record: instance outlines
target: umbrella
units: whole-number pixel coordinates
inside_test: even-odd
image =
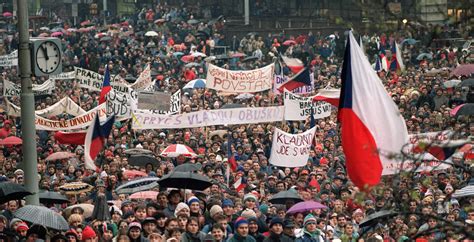
[[[244,62],[258,60],[258,57],[254,56],[250,56],[245,58],[242,60]]]
[[[228,103],[230,104],[226,104],[221,107],[221,109],[230,109],[237,108],[241,108],[246,107],[242,104],[236,103]]]
[[[68,195],[73,195],[91,191],[93,188],[93,186],[89,184],[81,182],[71,182],[73,183],[68,183],[63,185],[59,187],[60,190],[65,192]]]
[[[427,53],[423,53],[417,56],[419,57],[415,58],[418,60],[422,60],[426,58],[427,59],[431,60],[433,58],[432,54]]]
[[[99,39],[103,37],[107,36],[107,33],[103,32],[99,33],[98,33],[94,35],[94,38]]]
[[[186,22],[189,24],[197,24],[201,21],[195,19],[191,19]]]
[[[18,137],[14,136],[10,136],[2,140],[0,140],[0,145],[21,145],[22,143],[22,139]]]
[[[273,204],[286,204],[287,201],[291,200],[295,202],[302,202],[303,200],[297,193],[295,190],[291,189],[290,190],[278,192],[277,194],[273,195],[271,199],[268,201],[271,202]]]
[[[54,212],[54,211],[42,206],[32,205],[27,205],[14,212],[14,216],[22,220],[35,224],[41,225],[48,228],[61,231],[65,231],[69,229],[69,226],[66,220],[58,213]]]
[[[154,177],[145,177],[147,178],[142,178],[130,181],[116,188],[116,193],[119,194],[130,194],[142,191],[150,190],[158,186],[157,182],[161,179],[160,178]]]
[[[157,196],[160,193],[156,191],[143,191],[141,192],[134,193],[128,197],[130,198],[128,199],[134,199],[138,200],[141,199],[145,200],[147,199],[156,200]]]
[[[60,160],[64,159],[68,159],[74,157],[75,157],[75,155],[74,153],[66,152],[56,152],[48,156],[45,160],[48,161]]]
[[[206,80],[204,79],[197,79],[193,80],[187,83],[183,88],[184,89],[202,88],[204,88],[206,87]]]
[[[3,203],[13,200],[19,200],[24,198],[25,196],[32,195],[32,193],[28,191],[22,185],[15,183],[7,182],[4,182],[0,183],[0,204]]]
[[[47,37],[50,35],[47,33],[42,33],[37,36],[39,37]]]
[[[444,87],[448,88],[452,88],[455,87],[461,83],[461,81],[459,80],[451,80],[447,81],[443,83]]]
[[[195,52],[191,54],[193,57],[206,57],[207,55],[201,52]]]
[[[292,206],[287,212],[287,213],[292,214],[294,213],[305,212],[317,209],[322,209],[327,208],[326,206],[318,202],[310,200],[311,201],[306,201],[300,202]]]
[[[292,40],[287,40],[283,42],[283,45],[287,46],[291,45],[295,45],[296,43],[296,41]]]
[[[94,207],[91,218],[94,220],[105,221],[109,220],[112,218],[111,217],[106,199],[106,198],[105,194],[101,194],[97,196],[94,203]]]
[[[3,17],[8,18],[8,17],[12,17],[14,15],[10,12],[3,12]]]
[[[100,39],[101,42],[107,42],[111,40],[112,40],[112,38],[108,36],[106,36]]]
[[[162,177],[158,182],[159,186],[163,188],[176,188],[196,190],[200,190],[200,191],[204,190],[212,185],[208,178],[202,175],[196,173],[190,172],[182,172],[176,171]]]
[[[185,54],[182,52],[175,52],[174,51],[173,56],[177,57],[182,56]]]
[[[186,63],[185,67],[189,68],[201,66],[201,64],[194,62],[192,62],[187,64]]]
[[[139,166],[143,167],[149,164],[155,165],[159,163],[157,159],[152,156],[148,155],[134,155],[130,157],[128,163],[132,166]]]
[[[474,72],[474,64],[462,64],[464,65],[460,65],[454,69],[451,73],[451,76],[458,76],[456,77],[463,76],[469,76],[473,74]]]
[[[471,178],[467,186],[464,187],[458,190],[456,190],[452,196],[455,198],[470,197],[474,196],[474,178]]]
[[[181,61],[185,62],[186,63],[192,62],[194,59],[195,58],[191,55],[186,55],[182,57],[181,56]]]
[[[149,31],[145,33],[145,36],[150,37],[154,37],[158,36],[158,33],[154,31]]]
[[[133,148],[131,149],[125,150],[124,153],[130,155],[146,154],[150,154],[154,153],[150,150],[141,148]]]
[[[247,56],[246,54],[239,52],[235,53],[230,56],[233,58],[239,58]]]
[[[80,25],[83,26],[87,26],[92,24],[93,23],[89,20],[88,20],[81,22]]]
[[[407,44],[410,45],[414,45],[418,42],[420,41],[410,38],[406,38],[408,39],[404,39],[401,43],[401,45]]]
[[[242,100],[246,99],[250,99],[254,97],[254,95],[250,93],[242,93],[235,97],[235,99]]]
[[[125,78],[124,79],[129,82],[133,82],[136,81],[137,78],[133,77],[131,74],[127,74]]]
[[[216,60],[216,56],[210,56],[208,58],[207,56],[204,60],[207,62],[210,62]]]
[[[231,58],[229,56],[225,54],[220,54],[222,55],[218,55],[214,56],[216,57],[216,60],[223,60]]]
[[[470,116],[474,115],[474,103],[468,103],[460,105],[452,110],[452,111],[456,110],[455,112],[455,116],[459,116],[463,115]]]
[[[206,39],[209,37],[209,33],[208,33],[205,31],[199,30],[201,31],[196,31],[198,32],[194,35],[197,37],[202,37]]]
[[[141,171],[135,170],[125,170],[124,172],[123,170],[123,175],[129,179],[134,179],[138,177],[146,177],[149,175],[146,173]]]
[[[69,28],[68,27],[67,32],[76,32],[79,31],[75,28]]]
[[[158,19],[153,22],[156,24],[160,24],[166,22],[166,20],[164,19]]]
[[[379,220],[384,219],[384,220],[388,218],[388,217],[392,217],[398,215],[398,212],[397,212],[390,210],[381,210],[383,211],[376,212],[367,216],[364,220],[363,219],[359,225],[359,227],[362,227],[371,226],[378,223]]]
[[[64,209],[64,214],[65,212],[66,217],[69,217],[74,209],[76,208],[80,208],[83,210],[83,214],[84,218],[90,218],[92,215],[94,208],[94,206],[95,205],[82,203],[83,204],[78,204],[70,206]]]
[[[53,37],[58,37],[63,35],[63,33],[61,32],[55,32],[50,35]]]
[[[468,87],[474,86],[474,78],[470,78],[472,79],[467,79],[462,81],[460,84],[461,87],[467,86]]]
[[[202,165],[200,164],[190,163],[187,163],[176,166],[173,170],[173,171],[182,172],[192,172],[200,170],[202,167]]]
[[[43,191],[45,192],[40,192],[39,195],[40,202],[44,204],[59,204],[68,203],[69,201],[69,199],[63,195],[59,193],[55,192],[47,191]]]
[[[167,147],[162,151],[161,156],[168,157],[175,157],[182,156],[189,157],[193,157],[197,156],[195,152],[189,147],[185,145],[181,144],[172,144]]]

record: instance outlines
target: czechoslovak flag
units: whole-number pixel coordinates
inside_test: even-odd
[[[107,93],[109,93],[112,89],[110,83],[110,73],[108,65],[106,65],[105,68],[104,79],[102,88],[100,93],[99,100],[99,105],[105,102]]]
[[[349,177],[358,188],[364,189],[378,184],[383,173],[383,165],[391,163],[388,154],[400,153],[403,147],[408,141],[408,134],[405,122],[397,107],[388,94],[379,78],[364,55],[352,33],[350,31],[345,52],[342,73],[341,72],[342,86],[339,107],[338,119],[341,124],[342,144],[344,153],[346,157],[346,165]]]
[[[85,164],[86,169],[96,170],[97,168],[95,165],[94,161],[97,156],[103,148],[108,137],[111,131],[113,124],[115,120],[115,116],[109,117],[102,126],[100,125],[99,116],[96,112],[94,120],[88,128],[86,133],[85,140],[84,154]]]

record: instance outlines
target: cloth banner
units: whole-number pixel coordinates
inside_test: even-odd
[[[315,119],[319,119],[327,117],[331,115],[332,107],[331,103],[323,102],[313,102],[314,96],[310,97],[303,97],[292,93],[285,89],[284,96],[285,120],[295,121],[298,120],[306,120],[311,114],[311,109],[313,109],[313,115]]]
[[[36,115],[35,122],[37,130],[60,131],[69,131],[73,130],[80,129],[87,127],[93,122],[96,112],[98,112],[100,121],[102,122],[106,120],[106,107],[105,103],[104,103],[90,110],[84,114],[67,120],[53,120],[49,119]]]
[[[143,71],[141,73],[135,82],[129,86],[132,89],[136,91],[146,90],[150,88],[154,84],[151,77],[151,72],[150,65],[147,65]]]
[[[416,162],[412,160],[398,161],[390,160],[392,161],[383,164],[383,171],[382,175],[390,175],[397,174],[404,171],[412,171],[417,165],[418,167],[414,172],[426,172],[430,171],[441,170],[449,168],[451,165],[444,162],[441,162],[435,159],[437,158],[429,159],[423,158],[423,156],[427,157],[427,158],[432,156],[428,153],[426,153],[419,155],[414,155]]]
[[[36,85],[38,84],[33,84],[33,87],[32,87],[34,95],[38,96],[41,95],[50,95],[55,88],[55,81],[50,79],[49,79],[42,84]],[[18,85],[7,80],[4,80],[4,90],[3,95],[7,97],[18,96],[20,96],[21,92],[21,87]]]
[[[93,71],[77,67],[74,67],[75,71],[75,77],[77,80],[78,86],[82,88],[86,88],[93,91],[101,91],[103,83],[103,75],[100,74]],[[112,81],[111,84],[112,88],[117,91],[125,93],[128,93],[130,88],[124,83],[120,81]],[[114,80],[113,76],[110,80]]]
[[[284,108],[283,106],[274,106],[272,107],[246,108],[223,109],[213,110],[203,110],[195,112],[173,115],[160,115],[137,112],[133,112],[132,123],[132,129],[170,129],[191,128],[218,125],[250,124],[259,123],[263,123],[278,122],[283,120]]]
[[[18,66],[18,51],[16,50],[11,53],[7,55],[4,55],[0,56],[0,66],[5,67],[14,66]]]
[[[419,142],[417,141],[422,141],[430,143],[431,142],[439,142],[446,141],[451,138],[451,137],[454,133],[454,131],[450,130],[444,130],[444,131],[421,133],[413,134],[409,134],[409,140],[410,144],[415,144]]]
[[[312,72],[310,75],[312,82],[311,80],[311,85],[306,85],[292,90],[291,93],[296,94],[306,94],[313,93],[314,91],[314,75]],[[286,76],[282,75],[275,75],[273,89],[273,93],[277,94],[281,94],[280,90],[279,90],[281,86],[283,86],[289,79],[291,79]]]
[[[206,87],[208,88],[226,92],[237,93],[248,93],[259,92],[267,90],[271,88],[274,77],[274,73],[275,65],[271,64],[261,68],[253,70],[243,71],[233,71],[221,68],[212,64],[209,64],[207,74],[206,81],[207,79]]]
[[[302,133],[298,134],[293,134],[287,133],[275,127],[273,138],[271,151],[271,155],[269,160],[272,165],[282,167],[302,167],[306,165],[309,158],[309,154],[314,138],[316,130],[316,126]]]
[[[56,116],[65,113],[75,116],[79,116],[87,113],[81,107],[68,97],[64,97],[63,99],[52,105],[44,109],[34,111],[36,115],[44,117]],[[21,108],[13,104],[7,100],[6,104],[7,114],[10,116],[17,117],[21,117]]]
[[[148,114],[155,114],[168,115],[180,113],[181,109],[181,89],[171,95],[170,106],[170,111],[154,110],[146,110],[137,108],[138,101],[137,92],[131,89],[129,94],[118,92],[112,90],[112,91],[107,94],[107,116],[114,114],[119,117],[127,118],[131,117],[132,110],[136,112]]]
[[[65,72],[58,74],[54,75],[50,75],[49,78],[49,79],[56,80],[63,80],[74,79],[76,77],[76,73],[75,71],[71,71],[69,72]]]

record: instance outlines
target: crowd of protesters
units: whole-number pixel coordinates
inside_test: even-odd
[[[465,186],[471,178],[472,160],[471,152],[458,152],[448,159],[454,166],[444,170],[422,173],[399,174],[386,177],[368,194],[362,193],[351,182],[346,173],[335,109],[330,117],[317,120],[316,142],[306,166],[296,169],[272,166],[269,162],[274,126],[293,134],[309,129],[310,121],[249,124],[226,127],[216,126],[170,130],[131,130],[131,121],[116,122],[104,149],[97,161],[100,172],[85,169],[82,146],[58,144],[54,138],[54,132],[37,131],[39,189],[59,192],[59,186],[76,181],[89,182],[95,189],[76,195],[68,195],[70,203],[58,205],[45,205],[65,217],[71,228],[66,232],[58,232],[17,219],[12,215],[22,204],[16,200],[1,205],[0,236],[5,241],[34,241],[38,239],[57,241],[241,241],[251,242],[288,241],[308,242],[319,241],[357,241],[359,237],[372,241],[407,241],[418,235],[428,241],[458,240],[474,234],[474,196],[458,200],[451,196],[455,191]],[[225,23],[220,19],[204,21],[198,9],[158,5],[151,9],[144,9],[131,18],[108,26],[100,26],[100,19],[93,19],[88,26],[77,27],[63,22],[64,33],[60,38],[64,46],[63,72],[72,71],[74,66],[102,73],[107,63],[113,75],[138,77],[147,63],[151,65],[156,90],[174,93],[191,80],[206,77],[206,60],[202,57],[194,58],[195,65],[187,68],[177,52],[228,56],[214,61],[222,67],[233,70],[250,70],[272,63],[281,54],[301,59],[314,74],[314,94],[321,88],[329,87],[340,88],[340,73],[346,35],[343,31],[326,35],[310,32],[295,36],[273,33],[267,35],[251,34],[241,37],[224,35]],[[380,71],[379,75],[387,90],[399,107],[411,134],[450,130],[454,133],[453,139],[466,139],[474,134],[474,128],[467,117],[454,117],[449,112],[460,104],[472,102],[472,89],[444,86],[447,80],[468,77],[451,77],[448,70],[469,60],[465,54],[447,46],[429,47],[433,36],[473,35],[468,25],[442,26],[434,31],[429,27],[409,26],[398,32],[360,34],[371,63],[381,49],[390,50],[394,42],[409,38],[420,40],[412,45],[402,45],[406,71]],[[156,198],[143,200],[129,199],[127,194],[116,194],[115,189],[132,178],[125,176],[125,170],[140,170],[153,177],[161,177],[183,162],[200,163],[203,167],[198,172],[209,177],[214,184],[204,191],[194,191],[160,188]],[[188,89],[183,92],[181,112],[216,109],[230,103],[240,103],[248,107],[263,107],[283,104],[282,96],[266,91],[245,100],[236,100],[234,95],[222,95],[210,89]],[[76,86],[74,80],[57,81],[54,95],[35,97],[37,110],[43,109],[68,96],[86,111],[98,105],[98,93]],[[5,146],[0,149],[0,179],[22,184],[25,178],[21,165],[21,146]],[[328,207],[304,213],[286,214],[294,202],[289,200],[285,205],[268,202],[274,194],[293,189],[304,201],[315,200]],[[102,192],[110,202],[111,220],[101,221],[87,216],[83,208],[74,209],[69,213],[63,212],[66,207],[76,204],[92,203]],[[146,167],[130,167],[125,150],[137,147],[150,150],[160,162]],[[160,157],[161,151],[170,144],[186,144],[200,155],[194,159],[173,159]],[[0,119],[0,137],[21,136],[19,118],[11,118],[4,109]],[[396,210],[399,215],[382,220],[366,229],[358,225],[368,216],[381,210]],[[226,181],[228,141],[239,168],[230,174],[230,181]],[[7,54],[18,48],[18,33],[3,40],[2,53]],[[47,156],[60,150],[75,153],[76,157],[54,162],[44,161]],[[16,68],[2,67],[2,79],[20,83]],[[248,186],[237,192],[232,185],[242,175]],[[237,53],[257,57],[247,61],[242,57],[232,58]],[[286,46],[281,44],[288,39],[294,39],[297,44]],[[143,33],[155,30],[159,36],[149,37]],[[62,114],[50,119],[69,119],[70,115]],[[228,53],[219,52],[219,46],[229,46]],[[11,103],[20,104],[19,97],[9,97]],[[108,40],[95,35],[101,32],[107,32]],[[417,59],[420,53],[428,53],[432,57]],[[42,83],[47,78],[33,78],[34,83]],[[33,36],[48,32],[34,29]],[[283,73],[290,75],[287,67],[282,64]]]

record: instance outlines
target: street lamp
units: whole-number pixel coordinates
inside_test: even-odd
[[[407,19],[403,19],[402,22],[403,24],[407,24],[408,20]]]

